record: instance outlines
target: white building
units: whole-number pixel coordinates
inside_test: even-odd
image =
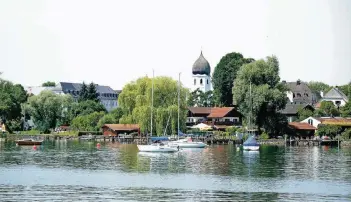
[[[204,57],[201,50],[201,53],[199,57],[195,62],[193,65],[192,70],[193,86],[192,84],[191,90],[194,91],[198,89],[204,92],[206,92],[212,90],[211,73],[211,69],[210,65],[206,59]]]
[[[331,101],[333,102],[335,106],[340,107],[344,106],[348,101],[349,101],[347,96],[341,91],[336,87],[334,87],[329,91],[322,97],[321,101]]]
[[[101,104],[105,107],[107,111],[110,111],[118,107],[118,101],[117,103],[118,98],[118,94],[111,87],[107,86],[105,86],[95,85],[98,98],[99,99]],[[78,101],[78,99],[80,91],[82,84],[78,83],[59,82],[55,88],[51,89],[54,93],[59,94],[70,94],[76,100],[74,101]]]

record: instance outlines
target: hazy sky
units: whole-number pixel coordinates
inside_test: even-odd
[[[177,79],[178,72],[182,72],[182,82],[190,88],[191,82],[191,69],[194,62],[198,57],[202,49],[213,70],[221,57],[230,52],[241,52],[244,56],[259,59],[273,54],[277,56],[280,62],[280,73],[282,80],[293,81],[298,79],[323,81],[333,85],[342,84],[351,81],[351,0],[278,0],[256,1],[244,0],[240,1],[230,0],[226,1],[186,0],[169,1],[165,0],[130,0],[126,1],[110,0],[98,0],[94,1],[84,0],[29,1],[3,0],[0,3],[0,71],[4,72],[3,77],[23,85],[39,85],[47,80],[76,82],[91,81],[103,85],[109,85],[115,89],[121,89],[128,82],[146,74],[152,76],[152,69],[155,69],[155,75],[167,75]]]

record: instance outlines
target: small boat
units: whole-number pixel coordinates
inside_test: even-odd
[[[250,136],[243,144],[243,149],[247,151],[258,151],[260,147],[260,146],[259,142],[258,144],[254,136]]]
[[[191,138],[189,136],[188,138],[182,139],[181,139],[174,141],[169,142],[169,145],[172,147],[178,147],[179,145],[179,148],[203,148],[207,146],[208,146],[208,145],[202,142],[193,142]]]
[[[36,145],[41,145],[43,141],[44,140],[40,140],[26,139],[21,139],[23,140],[19,140],[15,141],[17,145],[23,145],[27,146]]]
[[[138,148],[140,152],[175,152],[179,151],[179,148],[170,147],[170,146],[163,143],[153,143],[155,144],[145,145],[137,145]]]

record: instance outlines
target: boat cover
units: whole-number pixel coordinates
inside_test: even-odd
[[[151,137],[151,141],[153,142],[158,141],[167,141],[170,139],[167,137]]]
[[[253,135],[249,137],[243,144],[245,146],[258,146],[259,145],[256,140],[254,136]]]

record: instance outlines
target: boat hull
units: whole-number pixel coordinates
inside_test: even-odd
[[[170,146],[173,147],[178,147],[179,145],[179,148],[203,148],[207,146],[207,145],[201,142],[180,142],[178,143],[170,143]]]
[[[18,145],[27,146],[37,145],[41,145],[42,143],[42,141],[29,141],[23,140],[20,140],[16,141],[17,146]]]
[[[247,151],[258,151],[260,147],[261,146],[243,146],[243,149]]]
[[[137,145],[138,148],[140,152],[177,152],[178,150],[177,148],[173,148],[168,146],[152,145]]]

